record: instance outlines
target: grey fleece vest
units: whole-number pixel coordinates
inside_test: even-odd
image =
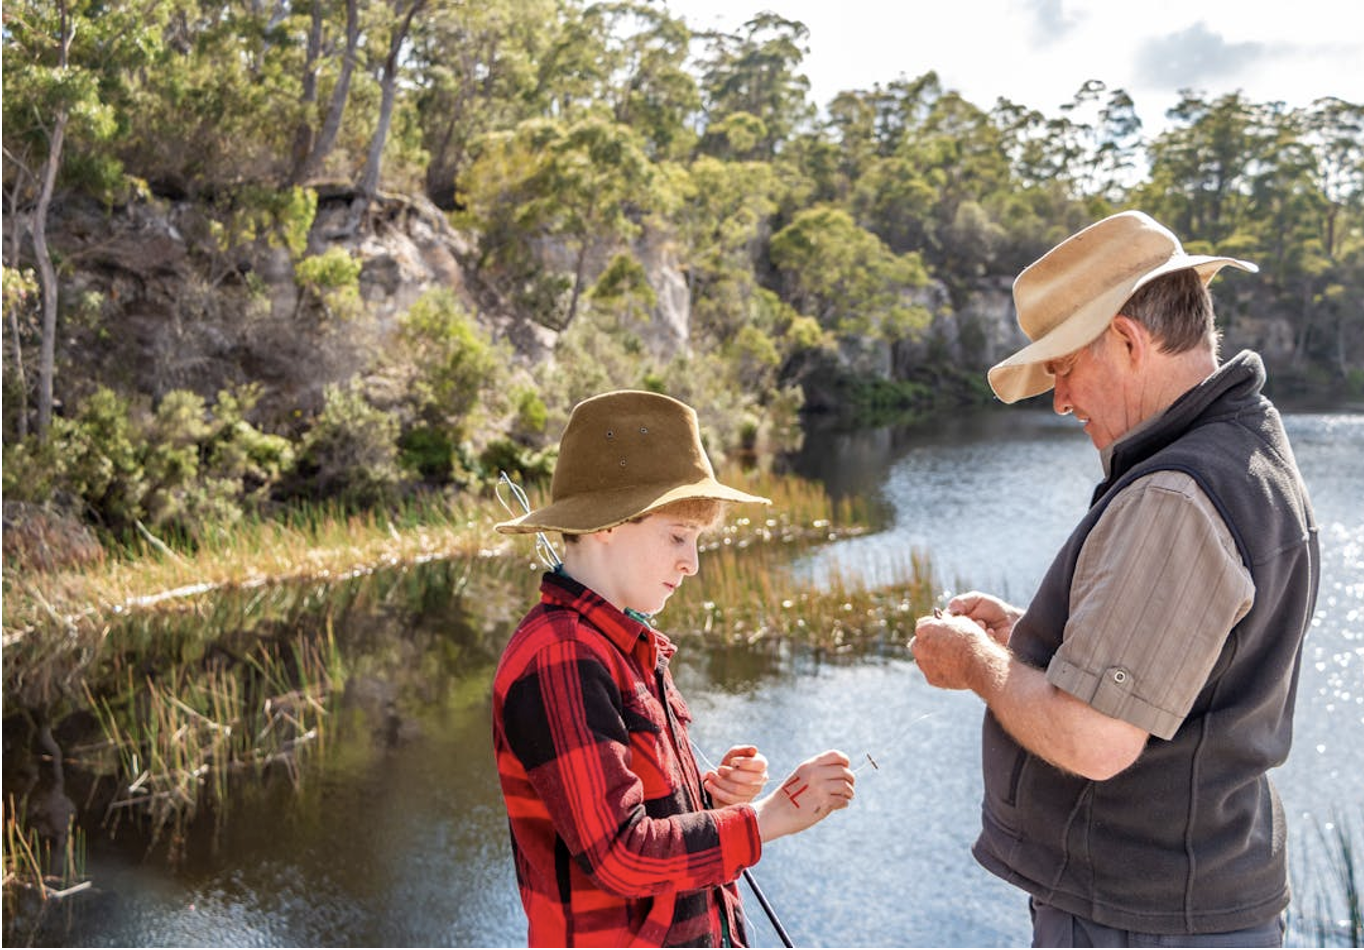
[[[1313,612],[1319,574],[1317,531],[1311,507],[1277,412],[1261,394],[1265,373],[1257,355],[1244,351],[1175,403],[1157,422],[1116,448],[1108,478],[1095,491],[1091,508],[1055,559],[1024,616],[1015,625],[1009,648],[1025,662],[1044,669],[1061,644],[1075,564],[1086,537],[1112,499],[1134,480],[1159,469],[1188,472],[1208,495],[1228,525],[1255,585],[1254,607],[1229,634],[1211,673],[1183,724],[1169,742],[1152,737],[1137,762],[1119,775],[1101,783],[1063,772],[1022,749],[987,711],[983,732],[983,830],[972,852],[987,869],[1061,910],[1116,928],[1146,933],[1189,934],[1231,931],[1263,923],[1286,907],[1288,895],[1283,811],[1265,771],[1284,762],[1289,750],[1302,641]],[[1105,676],[1114,689],[1125,679],[1116,669]]]

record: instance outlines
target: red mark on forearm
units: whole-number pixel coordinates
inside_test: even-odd
[[[785,784],[782,789],[794,807],[800,808],[798,798],[807,791],[809,787],[808,783],[800,784],[800,788],[794,788],[798,783],[802,783],[803,779],[797,775]]]

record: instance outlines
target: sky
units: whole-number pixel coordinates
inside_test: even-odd
[[[1148,136],[1168,126],[1164,113],[1178,102],[1180,89],[1193,89],[1210,99],[1239,90],[1253,102],[1282,101],[1295,108],[1327,95],[1364,105],[1364,18],[1357,0],[1179,0],[784,0],[665,0],[667,9],[694,29],[735,29],[765,9],[807,26],[809,51],[804,63],[813,101],[823,108],[840,90],[861,89],[936,70],[943,87],[988,111],[1000,96],[1053,117],[1086,81],[1095,79],[1131,95]]]

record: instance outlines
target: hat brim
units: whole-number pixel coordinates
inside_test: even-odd
[[[990,385],[1001,402],[1012,403],[1046,392],[1054,387],[1054,376],[1044,368],[1046,363],[1072,353],[1093,341],[1104,331],[1126,302],[1138,289],[1160,276],[1187,268],[1196,270],[1206,285],[1223,267],[1232,266],[1251,273],[1260,269],[1254,263],[1230,257],[1198,255],[1177,255],[1132,283],[1125,282],[1095,298],[1079,311],[1050,331],[990,369],[987,374]]]
[[[570,534],[585,534],[612,528],[674,502],[686,499],[709,499],[723,502],[771,504],[770,499],[750,494],[724,485],[713,479],[705,479],[697,482],[680,485],[643,485],[573,497],[557,501],[519,517],[496,525],[495,529],[502,534],[525,534],[548,531]]]

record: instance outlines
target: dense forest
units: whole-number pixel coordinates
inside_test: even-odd
[[[547,449],[574,401],[611,385],[666,390],[699,406],[713,453],[782,447],[807,411],[920,406],[979,394],[1016,272],[1063,236],[1115,209],[1139,206],[1173,228],[1194,252],[1213,249],[1259,262],[1257,278],[1220,280],[1214,289],[1228,340],[1262,346],[1278,385],[1358,397],[1364,387],[1364,106],[1328,98],[1304,108],[1186,90],[1161,134],[1148,138],[1128,94],[1091,78],[1052,116],[1020,103],[971,104],[930,73],[812,103],[803,69],[807,28],[773,13],[758,13],[735,33],[695,30],[660,3],[565,0],[14,0],[5,4],[3,36],[4,482],[7,527],[38,516],[76,518],[111,540],[139,530],[190,545],[243,517],[269,517],[297,502],[388,505],[424,492],[474,490],[502,468],[532,480],[553,465]],[[453,265],[416,283],[405,279],[397,237],[440,248]]]

